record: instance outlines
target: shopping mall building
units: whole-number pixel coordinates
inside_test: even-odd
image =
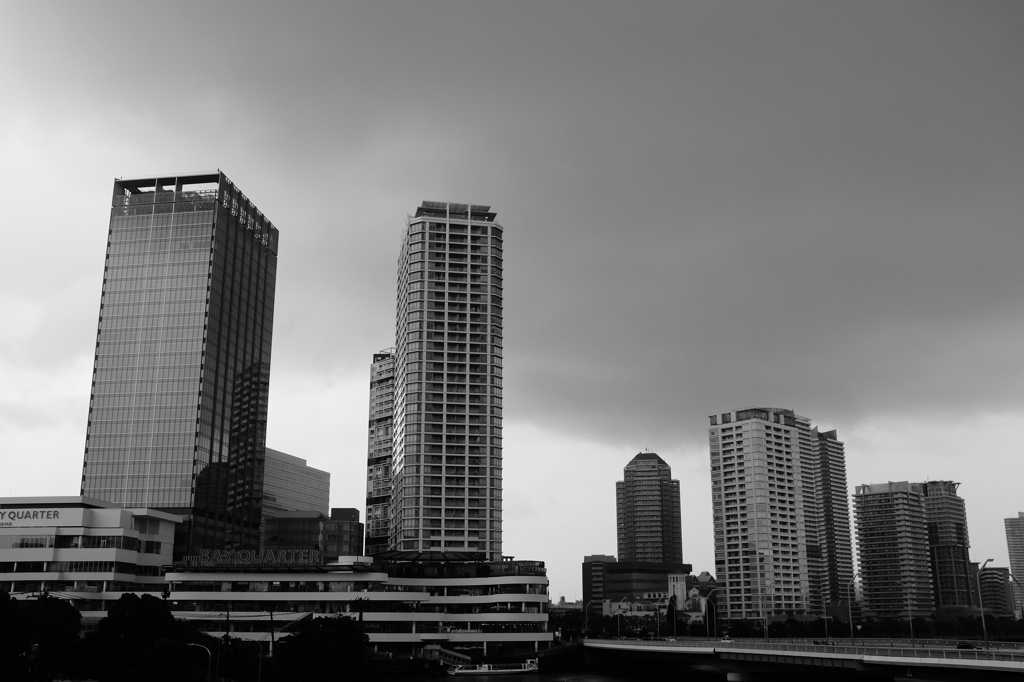
[[[23,600],[46,593],[70,600],[82,612],[85,625],[95,624],[124,592],[150,592],[167,599],[176,618],[186,620],[215,636],[223,635],[271,643],[287,635],[297,622],[315,617],[340,614],[359,620],[373,647],[399,655],[411,655],[430,643],[465,653],[496,656],[533,652],[549,647],[554,636],[548,630],[548,582],[543,562],[513,560],[487,561],[484,554],[447,552],[389,552],[373,557],[344,557],[327,565],[317,550],[203,552],[171,566],[171,548],[178,517],[147,509],[123,509],[97,500],[82,497],[0,498],[0,588]]]

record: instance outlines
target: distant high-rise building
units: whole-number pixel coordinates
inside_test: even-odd
[[[970,566],[972,602],[984,608],[985,617],[1002,618],[1015,618],[1014,607],[1014,594],[1008,568],[1002,567],[986,566],[984,570],[979,573],[979,562],[971,562]],[[978,592],[979,583],[981,590],[980,596]]]
[[[934,609],[934,600],[924,496],[916,484],[905,481],[856,486],[854,498],[854,508],[864,613],[876,617],[930,617]]]
[[[822,604],[832,604],[851,598],[853,593],[854,563],[844,444],[838,440],[836,431],[818,432],[816,428],[812,430],[817,440],[817,466],[821,504],[821,521],[819,545],[822,553],[820,591]]]
[[[928,540],[935,604],[936,608],[946,610],[963,610],[976,605],[972,597],[968,528],[964,500],[956,493],[960,484],[950,481],[931,481],[912,484],[913,489],[922,494],[928,531]]]
[[[1006,529],[1006,551],[1010,558],[1010,572],[1013,576],[1013,597],[1014,609],[1019,616],[1024,614],[1024,591],[1016,580],[1024,580],[1024,512],[1017,512],[1016,518],[1012,517],[1003,520],[1003,524]]]
[[[500,560],[502,545],[502,466],[503,230],[488,206],[425,201],[407,221],[398,262],[396,325],[390,549],[410,551],[461,551],[485,553],[489,560]]]
[[[309,466],[306,460],[267,447],[265,451],[264,498],[263,510],[265,518],[286,511],[313,511],[326,515],[329,510],[330,486],[330,473]]]
[[[625,561],[668,562],[681,563],[683,559],[679,480],[671,480],[671,467],[655,453],[644,452],[636,455],[624,468],[624,480],[616,482],[617,538],[619,560]]]
[[[372,556],[388,549],[390,537],[389,525],[390,521],[389,507],[391,492],[391,471],[393,424],[394,382],[394,357],[392,348],[374,354],[370,374],[366,508],[366,528],[365,550],[367,555]]]
[[[756,407],[711,416],[709,433],[716,568],[720,614],[723,619],[758,618],[785,613],[821,613],[828,604],[846,598],[847,587],[853,577],[852,544],[849,527],[844,448],[834,431],[819,433],[808,420],[787,409]]]
[[[336,562],[342,556],[361,556],[363,548],[363,524],[359,522],[359,510],[347,508],[333,508],[329,518],[321,513],[313,511],[298,511],[282,512],[266,520],[266,536],[263,549],[274,551],[317,550],[320,563]]]
[[[258,549],[262,507],[264,458],[278,240],[278,231],[222,172],[203,174],[115,180],[103,284],[80,494],[126,507],[159,509],[185,517],[175,535],[175,560],[198,549]]]

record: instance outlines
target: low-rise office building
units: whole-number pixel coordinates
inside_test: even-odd
[[[171,564],[175,529],[181,520],[179,516],[148,509],[123,509],[114,504],[82,496],[0,498],[0,589],[19,599],[47,592],[71,600],[87,620],[105,616],[105,604],[126,592],[162,592],[166,587],[162,570]]]
[[[329,518],[319,512],[305,511],[284,511],[264,520],[262,549],[271,551],[316,549],[323,563],[336,562],[341,556],[359,556],[363,554],[363,525],[359,520],[359,511],[352,508],[333,508]]]

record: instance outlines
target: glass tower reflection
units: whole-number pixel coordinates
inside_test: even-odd
[[[99,320],[81,493],[128,507],[151,507],[185,516],[175,543],[175,559],[200,549],[251,549],[258,548],[276,271],[278,231],[222,172],[115,181]]]

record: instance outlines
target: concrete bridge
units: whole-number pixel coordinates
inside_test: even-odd
[[[957,649],[955,641],[943,646],[933,642],[923,646],[873,644],[866,642],[852,645],[822,644],[750,639],[711,641],[693,639],[659,640],[586,639],[584,645],[588,659],[599,661],[607,659],[664,662],[673,660],[705,670],[725,672],[730,682],[750,682],[779,679],[797,679],[801,677],[818,680],[829,678],[875,678],[952,681],[1015,679],[1024,682],[1024,649]]]

